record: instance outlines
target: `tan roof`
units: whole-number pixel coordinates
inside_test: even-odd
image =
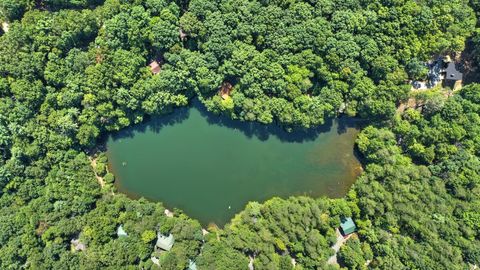
[[[149,64],[149,65],[152,73],[154,74],[158,74],[161,70],[161,68],[158,62],[156,61],[154,61]]]
[[[2,22],[2,28],[5,33],[9,31],[9,24],[6,22]]]

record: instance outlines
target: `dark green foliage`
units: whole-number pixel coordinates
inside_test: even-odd
[[[475,219],[479,212],[470,210],[480,202],[479,192],[480,166],[478,143],[480,137],[479,120],[478,85],[469,85],[458,94],[447,100],[444,107],[437,112],[426,117],[413,110],[407,111],[393,120],[391,130],[370,127],[364,130],[358,139],[358,146],[370,162],[365,173],[355,184],[353,200],[361,210],[362,224],[368,225],[360,232],[361,239],[369,243],[375,255],[370,267],[464,269],[466,263],[476,264],[478,260],[476,253],[480,244],[478,232],[471,221]],[[358,252],[344,251],[346,262],[359,263]]]
[[[370,247],[367,243],[361,243],[356,237],[352,237],[354,238],[348,240],[345,245],[341,247],[338,257],[339,261],[349,269],[366,269],[367,262],[373,260],[373,254]]]
[[[283,125],[308,127],[323,123],[324,118],[343,111],[351,115],[359,114],[364,117],[388,118],[394,114],[396,103],[404,97],[409,87],[405,87],[406,71],[412,78],[423,77],[427,74],[420,61],[426,61],[433,53],[462,50],[463,38],[471,32],[475,18],[465,3],[432,3],[420,5],[412,1],[392,4],[359,2],[354,1],[349,5],[320,2],[316,3],[296,1],[284,2],[252,2],[237,0],[206,3],[202,0],[192,0],[189,5],[189,11],[180,18],[180,24],[188,38],[187,49],[197,50],[211,61],[208,73],[217,73],[216,84],[210,85],[210,89],[198,92],[210,110],[225,113],[236,119],[269,123],[275,121]],[[218,80],[233,84],[231,99],[221,100],[217,93],[221,85]],[[443,16],[459,16],[459,24],[449,26]],[[451,14],[433,14],[439,7],[451,7]],[[184,63],[176,64],[175,69],[183,69]],[[443,27],[452,31],[442,32]],[[467,26],[460,31],[459,25]]]
[[[33,1],[27,0],[2,0],[0,3],[0,18],[3,20],[8,21],[12,21],[21,18],[24,12],[28,9],[33,5]]]

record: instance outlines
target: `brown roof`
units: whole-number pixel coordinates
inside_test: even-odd
[[[154,74],[158,74],[161,70],[161,68],[158,62],[156,61],[154,61],[149,64],[151,72]]]
[[[223,82],[221,87],[220,90],[220,95],[223,99],[227,99],[229,96],[233,87],[229,82]]]

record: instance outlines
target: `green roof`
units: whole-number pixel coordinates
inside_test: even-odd
[[[356,226],[352,219],[353,218],[348,217],[341,220],[341,222],[340,226],[344,235],[347,235],[352,233],[356,231]]]

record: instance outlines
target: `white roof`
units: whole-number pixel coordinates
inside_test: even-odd
[[[157,247],[167,251],[169,251],[172,247],[174,243],[174,238],[172,234],[170,234],[167,236],[164,235],[160,233],[158,233],[157,236],[158,238],[156,244]]]
[[[117,236],[120,237],[124,236],[128,236],[128,235],[124,229],[123,230],[123,225],[120,225],[117,229]]]

